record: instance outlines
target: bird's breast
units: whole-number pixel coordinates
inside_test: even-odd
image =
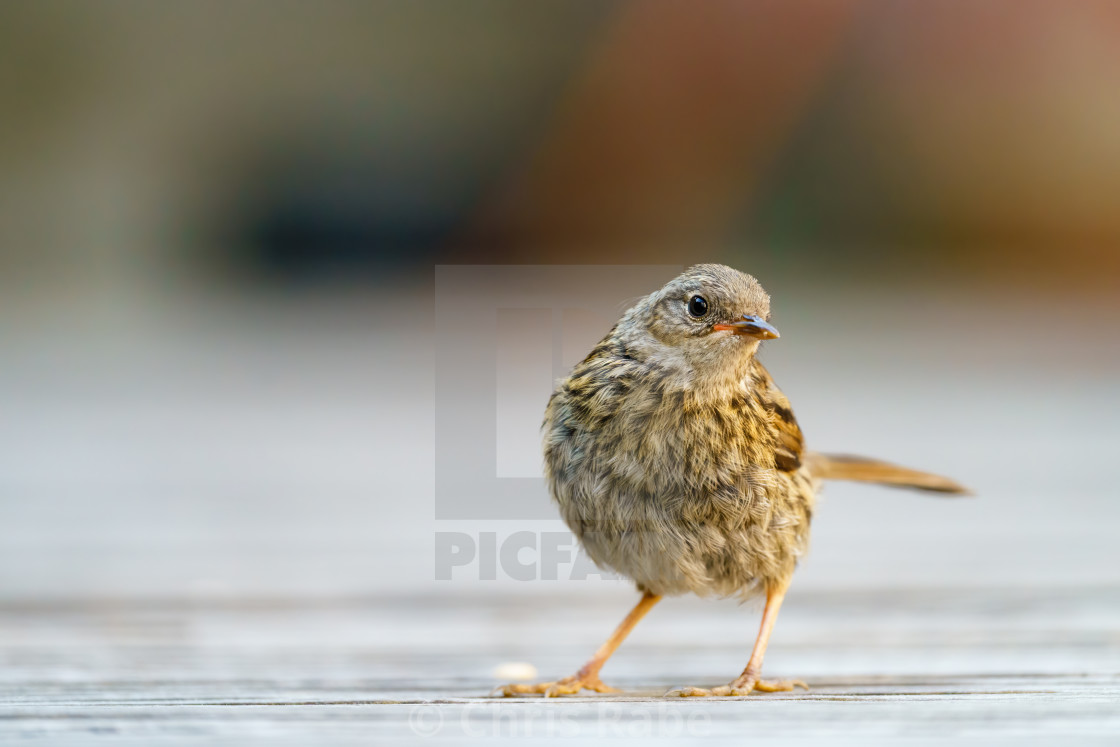
[[[745,391],[710,400],[700,399],[686,391],[666,391],[658,388],[629,385],[615,394],[613,404],[581,402],[576,392],[560,389],[549,406],[545,426],[545,466],[553,480],[578,481],[581,491],[592,485],[617,492],[628,490],[635,496],[682,497],[727,494],[774,468],[773,438],[764,426],[768,416],[759,402]]]

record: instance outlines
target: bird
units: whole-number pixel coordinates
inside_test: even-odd
[[[542,429],[544,473],[551,497],[583,549],[597,566],[633,580],[642,597],[596,653],[572,676],[548,682],[508,684],[495,689],[503,696],[576,694],[581,691],[615,692],[600,680],[599,671],[638,622],[663,597],[692,593],[704,597],[765,598],[761,624],[745,669],[729,684],[714,688],[684,687],[668,693],[681,696],[734,696],[808,688],[802,680],[763,680],[761,674],[766,648],[795,569],[807,551],[816,496],[825,480],[851,480],[956,495],[970,494],[954,480],[873,459],[808,451],[790,403],[756,355],[762,342],[780,338],[770,319],[770,297],[754,277],[721,264],[698,264],[631,306],[608,333],[554,390],[547,404]]]

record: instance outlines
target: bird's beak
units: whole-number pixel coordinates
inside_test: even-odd
[[[766,321],[756,316],[744,315],[741,321],[728,324],[714,324],[712,330],[728,330],[738,335],[743,335],[752,337],[762,340],[775,339],[780,337],[778,330]]]

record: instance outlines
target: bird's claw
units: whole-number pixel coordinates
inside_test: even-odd
[[[737,681],[710,689],[694,687],[680,688],[669,692],[666,696],[693,697],[722,696],[746,696],[755,691],[766,692],[788,692],[798,687],[808,690],[808,685],[800,680],[792,680],[775,681],[757,680]]]
[[[811,688],[803,680],[759,680],[754,685],[753,689],[757,691],[766,692],[790,692],[799,687],[807,691]]]
[[[525,684],[510,684],[497,687],[491,694],[500,691],[503,697],[510,697],[529,694],[540,694],[547,698],[562,695],[575,694],[585,689],[600,693],[606,693],[619,692],[616,688],[605,685],[597,676],[583,676],[575,675],[552,682]]]

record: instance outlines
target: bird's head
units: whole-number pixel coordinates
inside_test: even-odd
[[[636,308],[631,323],[643,326],[647,343],[661,352],[660,358],[686,366],[699,375],[728,373],[739,368],[755,354],[761,341],[779,337],[778,331],[768,321],[770,310],[769,296],[754,277],[726,266],[715,264],[703,264],[692,267],[649,296]]]

